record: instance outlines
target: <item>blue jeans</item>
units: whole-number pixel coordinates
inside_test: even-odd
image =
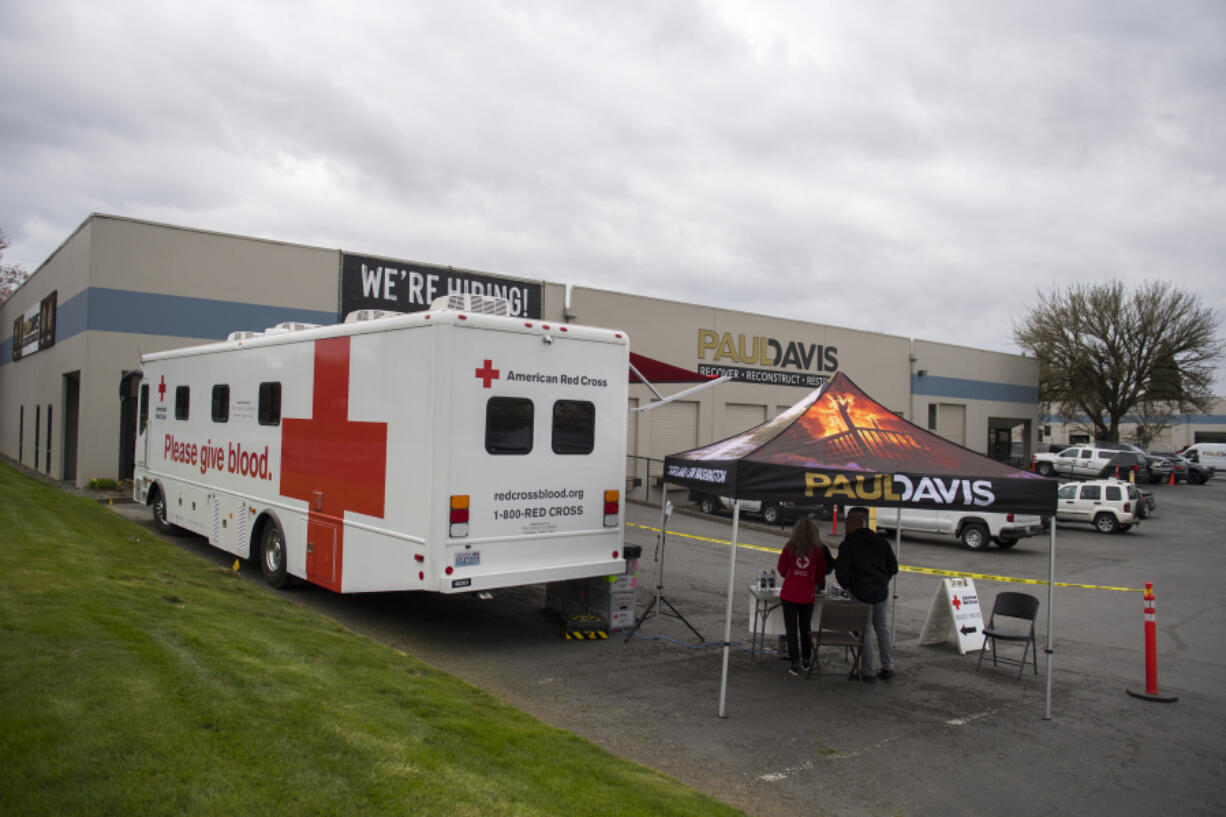
[[[888,599],[872,604],[870,617],[871,627],[866,627],[862,637],[861,650],[861,673],[867,676],[873,675],[872,633],[876,632],[877,644],[882,669],[894,671],[894,662],[892,650],[892,640],[888,622]]]

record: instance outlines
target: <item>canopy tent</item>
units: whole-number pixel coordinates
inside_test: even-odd
[[[841,372],[833,379],[772,420],[727,439],[664,458],[666,482],[734,498],[789,500],[793,502],[937,509],[974,509],[1055,516],[1058,482],[991,459],[949,441],[903,419],[874,401]],[[739,502],[734,514],[719,715],[724,715],[739,516]],[[1052,609],[1054,578],[1055,522],[1052,518],[1049,558],[1047,696],[1050,717]]]

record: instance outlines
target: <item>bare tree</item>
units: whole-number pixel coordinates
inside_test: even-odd
[[[1214,402],[1213,387],[1216,367],[1224,352],[1215,313],[1196,296],[1173,286],[1170,282],[1148,282],[1129,293],[1119,281],[1094,285],[1076,284],[1050,294],[1039,293],[1038,304],[1014,326],[1014,338],[1022,349],[1036,357],[1040,364],[1040,400],[1067,416],[1087,418],[1097,439],[1118,441],[1120,423],[1133,413],[1149,418],[1145,431],[1153,437],[1159,414],[1168,413],[1162,427],[1177,413],[1208,413]]]
[[[0,303],[4,303],[29,274],[21,264],[0,264]],[[0,230],[0,260],[3,256],[3,252],[10,246],[8,240],[4,233]]]

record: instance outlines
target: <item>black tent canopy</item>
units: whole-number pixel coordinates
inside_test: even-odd
[[[717,443],[665,457],[665,475],[668,482],[740,499],[770,499],[833,504],[863,504],[872,506],[994,510],[1051,515],[1056,509],[1057,482],[996,461],[951,442],[892,413],[866,395],[842,372],[773,420]]]
[[[802,503],[995,511],[1055,516],[1058,482],[989,458],[944,439],[882,407],[841,372],[774,419],[724,440],[665,457],[666,482],[738,499],[775,499]],[[724,666],[719,715],[723,716],[730,639],[739,502],[734,517],[724,644]],[[1052,600],[1055,532],[1054,518],[1051,527],[1048,608],[1048,711],[1050,716]]]

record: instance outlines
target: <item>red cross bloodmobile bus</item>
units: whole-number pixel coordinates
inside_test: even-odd
[[[621,499],[627,427],[629,340],[624,332],[507,317],[505,300],[460,294],[434,302],[430,311],[408,314],[364,312],[334,326],[283,324],[263,332],[235,332],[224,342],[143,355],[133,497],[148,506],[163,530],[188,529],[238,557],[257,559],[266,580],[277,588],[299,578],[339,592],[406,590],[467,592],[625,572]]]

